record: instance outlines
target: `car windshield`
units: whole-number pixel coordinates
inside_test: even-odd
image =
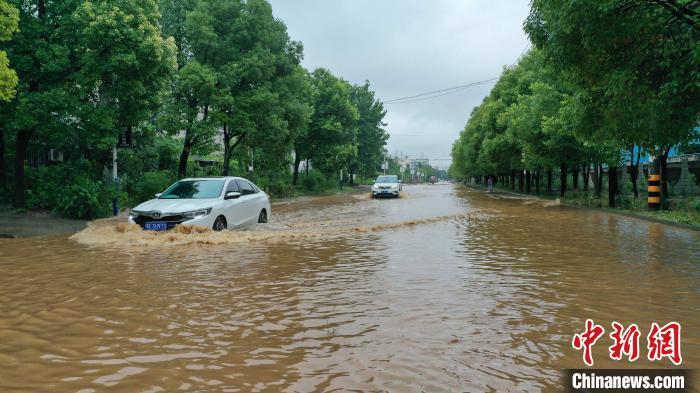
[[[217,180],[187,180],[177,182],[167,189],[160,197],[160,199],[197,199],[216,198],[220,196],[225,181]]]
[[[397,176],[380,176],[376,179],[376,183],[397,183],[398,181]]]

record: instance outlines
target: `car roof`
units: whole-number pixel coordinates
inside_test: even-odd
[[[207,177],[195,177],[182,179],[180,179],[184,181],[201,180],[223,180],[236,179],[240,179],[247,180],[240,177],[226,176],[211,176]]]

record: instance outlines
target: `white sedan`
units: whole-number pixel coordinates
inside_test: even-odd
[[[402,189],[401,181],[394,175],[382,175],[377,177],[372,187],[372,198],[379,197],[394,197],[398,198]]]
[[[206,178],[190,178],[181,180],[172,185],[161,194],[156,194],[156,199],[150,200],[139,205],[132,209],[129,216],[129,222],[140,225],[143,229],[160,231],[171,229],[179,224],[197,225],[219,231],[229,228],[243,227],[257,223],[267,223],[271,214],[269,196],[251,182],[245,179],[236,177],[208,177]]]

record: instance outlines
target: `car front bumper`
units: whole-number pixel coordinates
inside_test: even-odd
[[[387,196],[398,196],[399,194],[399,190],[393,189],[389,189],[391,190],[372,190],[372,196],[376,197]]]
[[[215,217],[212,213],[206,216],[189,219],[179,216],[171,216],[156,220],[150,217],[144,216],[139,216],[136,218],[129,216],[128,221],[131,224],[135,224],[140,226],[144,230],[146,222],[163,222],[167,223],[167,229],[169,230],[173,228],[177,225],[191,225],[212,228]]]

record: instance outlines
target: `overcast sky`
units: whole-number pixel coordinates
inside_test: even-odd
[[[275,16],[285,21],[292,39],[303,42],[305,57],[302,63],[310,70],[323,67],[354,84],[369,80],[378,97],[384,101],[453,87],[497,77],[505,65],[513,64],[528,46],[528,41],[521,28],[528,11],[529,0],[270,0]],[[391,136],[387,147],[390,154],[400,153],[414,157],[432,158],[431,164],[444,168],[450,165],[448,160],[439,160],[449,157],[452,144],[468,119],[471,111],[489,93],[492,83],[435,98],[400,104],[387,104],[387,128]]]

